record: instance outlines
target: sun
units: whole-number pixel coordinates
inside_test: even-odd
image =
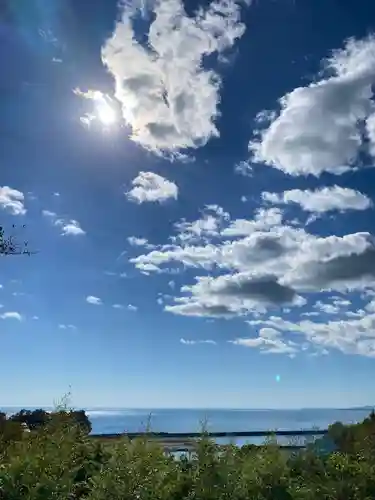
[[[96,109],[98,121],[99,120],[103,125],[108,126],[112,125],[117,122],[117,117],[116,112],[107,102],[103,101],[99,102],[101,103],[97,103]]]
[[[89,128],[91,126],[91,122],[100,122],[105,129],[107,129],[119,122],[120,118],[117,107],[115,105],[112,98],[108,95],[96,90],[88,90],[87,92],[81,91],[78,87],[72,91],[77,95],[85,99],[91,100],[93,105],[92,111],[80,117],[80,121]]]

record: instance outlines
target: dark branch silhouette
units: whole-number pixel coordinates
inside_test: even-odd
[[[0,225],[0,256],[13,255],[26,255],[30,256],[38,252],[29,249],[27,240],[22,243],[24,244],[19,244],[16,239],[14,235],[7,236],[6,238],[4,228]],[[16,225],[12,224],[12,228],[16,228]],[[24,224],[22,227],[23,228],[27,227]]]

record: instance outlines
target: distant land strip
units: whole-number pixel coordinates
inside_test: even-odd
[[[327,429],[322,430],[320,429],[315,430],[311,429],[307,430],[287,430],[281,431],[277,430],[273,431],[250,431],[228,432],[207,432],[185,433],[152,432],[146,432],[136,433],[132,432],[128,433],[98,434],[91,434],[91,437],[95,438],[116,439],[123,437],[127,437],[131,439],[146,437],[148,438],[179,439],[199,438],[203,435],[209,438],[248,437],[279,436],[322,436],[328,433]]]

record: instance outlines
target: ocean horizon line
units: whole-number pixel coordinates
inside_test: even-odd
[[[101,406],[86,406],[72,405],[72,409],[88,411],[137,411],[144,412],[157,410],[158,411],[240,411],[276,411],[280,412],[287,411],[316,411],[333,410],[342,411],[371,410],[375,409],[375,405],[370,405],[347,407],[300,407],[278,408],[266,408],[258,407],[246,408],[224,407],[123,407]],[[0,409],[23,409],[28,410],[39,409],[52,410],[56,409],[56,406],[52,405],[1,405]]]

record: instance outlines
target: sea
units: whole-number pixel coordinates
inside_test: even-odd
[[[372,408],[336,409],[299,409],[295,410],[239,409],[136,409],[110,408],[86,408],[85,410],[92,424],[92,434],[107,434],[129,432],[143,432],[147,430],[156,432],[185,433],[200,432],[203,427],[210,432],[241,432],[286,430],[290,431],[311,430],[326,430],[330,424],[339,421],[347,424],[359,422],[368,416]],[[241,445],[247,443],[261,444],[265,438],[239,438],[234,440],[236,444]],[[21,408],[7,407],[0,410],[8,414],[17,412]],[[226,439],[221,439],[217,442],[230,442]],[[283,439],[279,438],[280,445]]]

